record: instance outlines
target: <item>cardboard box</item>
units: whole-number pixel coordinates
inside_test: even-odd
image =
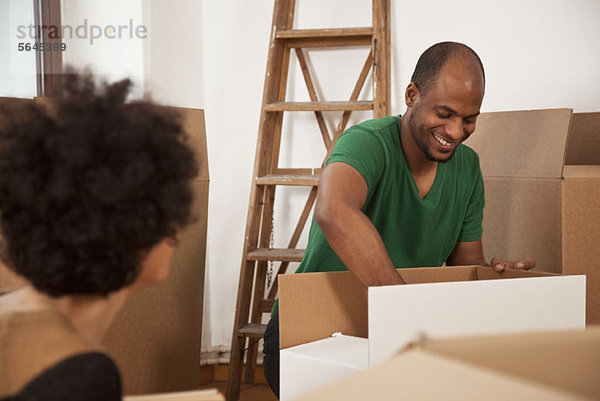
[[[366,370],[368,366],[368,340],[363,338],[341,335],[337,335],[332,337],[284,349],[280,352],[280,371],[286,373],[280,377],[280,397],[282,401],[295,399],[327,384]]]
[[[26,285],[26,281],[14,273],[10,269],[0,262],[0,294],[12,291]],[[13,107],[19,107],[33,102],[33,99],[4,97],[0,97],[0,108],[6,108],[9,110]],[[0,113],[0,128],[4,123],[4,119]]]
[[[572,113],[571,109],[542,110],[484,113],[479,117],[476,131],[466,143],[479,153],[486,190],[483,243],[487,257],[498,256],[509,259],[535,258],[540,269],[568,274],[586,274],[588,279],[587,296],[587,324],[600,323],[600,269],[595,261],[600,260],[600,210],[597,206],[600,192],[600,113]]]
[[[345,335],[368,338],[369,366],[385,361],[408,344],[421,336],[440,338],[449,336],[550,330],[555,329],[582,328],[585,324],[585,276],[564,276],[543,272],[507,271],[501,274],[488,267],[474,266],[399,269],[408,285],[372,287],[367,292],[351,272],[313,273],[279,276],[280,301],[281,399],[286,401],[286,383],[290,377],[301,382],[295,385],[311,385],[303,379],[309,375],[295,371],[288,377],[285,349],[325,338],[337,331]],[[304,371],[309,372],[313,367],[306,366]],[[324,362],[316,361],[315,366]]]
[[[401,399],[414,400],[512,400],[596,400],[600,398],[600,326],[584,330],[568,331],[422,341],[404,350],[390,361],[326,387],[302,398],[298,401],[337,400],[352,401],[357,400],[388,401]]]
[[[184,119],[184,128],[189,135],[190,145],[197,152],[200,170],[199,174],[193,182],[194,200],[192,211],[197,220],[184,231],[173,257],[169,276],[165,282],[133,294],[112,324],[104,340],[104,344],[120,368],[124,385],[124,393],[128,395],[170,392],[197,389],[201,384],[201,370],[200,361],[204,284],[209,177],[204,118],[203,110],[178,108]]]

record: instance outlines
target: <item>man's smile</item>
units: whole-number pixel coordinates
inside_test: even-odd
[[[445,150],[451,150],[455,147],[456,147],[458,143],[456,142],[453,143],[448,141],[441,137],[433,133],[432,134],[432,135],[444,151]]]

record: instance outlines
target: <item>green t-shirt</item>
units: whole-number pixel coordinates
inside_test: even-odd
[[[462,144],[457,147],[453,156],[447,163],[439,163],[434,182],[429,192],[422,200],[419,196],[418,189],[405,157],[400,138],[401,123],[398,115],[363,122],[346,130],[337,141],[327,164],[334,162],[344,162],[355,168],[364,178],[368,187],[368,193],[362,210],[371,220],[381,237],[395,267],[413,267],[440,266],[445,262],[458,242],[474,241],[481,239],[484,202],[484,189],[478,155],[470,148]],[[322,231],[313,218],[306,253],[296,273],[346,270],[345,266],[329,245]]]

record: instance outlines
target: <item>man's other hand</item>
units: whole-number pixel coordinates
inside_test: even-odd
[[[506,261],[501,258],[497,257],[493,257],[490,262],[490,266],[497,272],[502,272],[506,269],[525,270],[529,270],[535,267],[536,263],[534,260],[530,259],[519,261]]]

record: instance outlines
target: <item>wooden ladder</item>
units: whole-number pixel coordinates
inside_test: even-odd
[[[237,401],[239,397],[244,356],[247,350],[245,382],[254,383],[259,340],[263,337],[266,326],[261,324],[262,314],[270,312],[277,292],[277,279],[265,295],[268,261],[280,262],[277,274],[284,273],[290,262],[300,262],[305,251],[296,247],[316,199],[320,168],[278,168],[283,116],[284,111],[314,111],[327,153],[325,160],[329,157],[336,139],[344,130],[354,110],[373,110],[374,119],[389,115],[390,99],[390,35],[389,22],[390,0],[372,0],[373,27],[328,29],[292,29],[296,0],[275,0],[255,160],[242,259],[232,340],[226,401]],[[370,51],[360,73],[349,101],[319,101],[307,63],[303,48],[350,47],[362,46],[370,47]],[[270,248],[275,190],[279,185],[312,187],[298,223],[287,248],[279,249]],[[310,97],[310,102],[285,102],[291,48],[295,51]],[[329,133],[323,115],[323,111],[344,111],[333,137]],[[373,101],[359,101],[358,97],[372,69]]]

